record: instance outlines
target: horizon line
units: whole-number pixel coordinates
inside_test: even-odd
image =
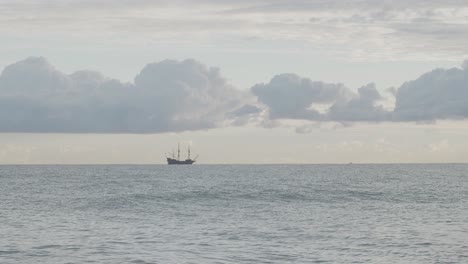
[[[191,166],[206,166],[221,165],[252,165],[256,166],[269,165],[468,165],[468,162],[378,162],[372,163],[362,162],[351,162],[347,163],[204,163],[192,164]],[[3,163],[5,164],[0,164],[0,166],[163,166],[161,165],[168,166],[168,163]],[[183,167],[189,167],[188,165]]]

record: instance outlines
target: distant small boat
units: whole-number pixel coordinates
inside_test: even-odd
[[[192,160],[190,156],[191,154],[190,149],[190,145],[188,146],[187,159],[183,160],[180,159],[180,144],[178,144],[177,158],[174,153],[173,151],[171,157],[166,156],[167,161],[168,165],[190,165],[196,162],[197,157],[198,159],[198,155],[193,159]]]

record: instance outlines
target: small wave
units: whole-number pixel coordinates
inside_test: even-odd
[[[56,248],[60,248],[63,246],[59,245],[43,245],[45,246],[40,246],[34,247],[32,248],[38,250],[49,249]]]
[[[0,255],[3,255],[16,254],[20,253],[20,251],[16,250],[0,250]]]
[[[132,260],[131,263],[140,264],[152,264],[155,262],[149,262],[139,259],[135,260]]]
[[[423,242],[419,243],[416,243],[417,246],[430,246],[434,245],[430,242]]]
[[[130,245],[131,243],[123,241],[110,241],[107,243],[111,244],[122,245]]]
[[[383,192],[373,191],[364,191],[350,190],[345,193],[352,197],[364,200],[379,200],[383,198],[384,197],[384,193]]]

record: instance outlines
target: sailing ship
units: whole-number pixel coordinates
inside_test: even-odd
[[[191,155],[190,149],[190,145],[188,145],[187,156],[188,157],[184,160],[181,160],[180,157],[180,144],[178,144],[177,157],[175,155],[173,151],[172,154],[169,158],[166,153],[166,156],[168,164],[169,165],[190,165],[196,162],[196,159],[198,158],[198,154],[194,159],[191,159],[190,155]]]

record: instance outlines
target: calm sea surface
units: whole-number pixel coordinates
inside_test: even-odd
[[[0,166],[0,264],[14,263],[468,263],[468,165],[270,165],[118,166]]]

